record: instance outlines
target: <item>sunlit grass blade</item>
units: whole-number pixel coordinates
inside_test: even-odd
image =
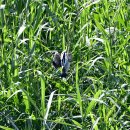
[[[26,27],[24,22],[23,25],[19,28],[18,33],[17,37],[18,35],[18,39],[23,32],[24,32],[24,31]]]
[[[0,128],[3,130],[13,130],[15,129],[3,126],[0,125]]]
[[[41,111],[43,118],[45,114],[45,89],[46,91],[45,84],[45,80],[42,74],[41,77]]]
[[[83,114],[82,111],[82,100],[79,87],[79,79],[78,70],[79,72],[78,61],[76,64],[76,89],[77,97],[77,101],[79,105],[80,109],[80,114],[82,115]]]
[[[98,125],[97,125],[100,118],[99,116],[95,121],[94,116],[90,111],[90,113],[91,119],[93,124],[92,129],[97,130],[98,130]]]
[[[54,90],[50,95],[47,106],[46,111],[46,113],[44,117],[45,125],[48,117],[48,116],[51,105],[54,93],[56,92]]]
[[[88,107],[86,109],[86,114],[89,114],[97,103],[95,100],[92,100],[88,105]],[[98,99],[98,98],[102,92],[103,91],[99,90],[95,93],[94,98],[94,99]]]
[[[72,120],[72,121],[78,128],[82,129],[82,125],[75,120]]]
[[[42,113],[36,104],[36,102],[29,96],[27,91],[26,90],[22,88],[22,90],[27,97],[27,98],[29,101],[34,107],[37,112],[41,115],[42,115]],[[27,104],[28,104],[28,103],[27,102]]]

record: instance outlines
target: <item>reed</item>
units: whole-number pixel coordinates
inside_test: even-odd
[[[0,128],[4,130],[30,130],[39,129],[55,130],[59,129],[66,130],[72,129],[117,130],[126,130],[130,128],[130,78],[130,43],[130,10],[128,0],[81,0],[83,1],[74,0],[70,1],[66,0],[58,0],[54,1],[50,0],[16,0],[1,0],[0,3],[0,81]],[[52,61],[53,57],[52,52],[57,51],[60,53],[66,49],[72,54],[72,60],[70,63],[70,68],[67,73],[67,77],[63,78],[59,76],[61,72],[60,67],[56,70],[52,65]]]

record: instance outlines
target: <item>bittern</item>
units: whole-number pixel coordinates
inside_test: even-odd
[[[56,69],[60,67],[62,67],[62,70],[61,77],[66,77],[67,75],[67,73],[70,67],[71,55],[72,54],[70,54],[65,51],[64,50],[61,54],[57,52],[56,51],[53,57],[53,62],[52,60],[53,65]]]

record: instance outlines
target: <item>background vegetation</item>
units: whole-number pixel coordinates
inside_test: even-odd
[[[38,130],[42,129],[53,130],[76,130],[81,129],[85,130],[89,129],[100,130],[128,130],[130,127],[130,5],[129,0],[79,0],[26,0],[1,0],[0,3],[0,129],[10,130],[14,129],[19,130]],[[52,66],[52,52],[55,50],[61,52],[66,49],[67,47],[72,54],[73,59],[71,63],[71,67],[68,73],[68,77],[65,79],[59,77],[60,70],[55,70]]]

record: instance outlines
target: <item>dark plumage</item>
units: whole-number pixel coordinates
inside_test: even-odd
[[[60,76],[63,78],[64,78],[68,75],[67,74],[62,72]]]
[[[52,63],[53,65],[56,69],[60,67],[61,67],[61,61],[60,54],[58,52],[54,52],[56,53],[54,54]]]

